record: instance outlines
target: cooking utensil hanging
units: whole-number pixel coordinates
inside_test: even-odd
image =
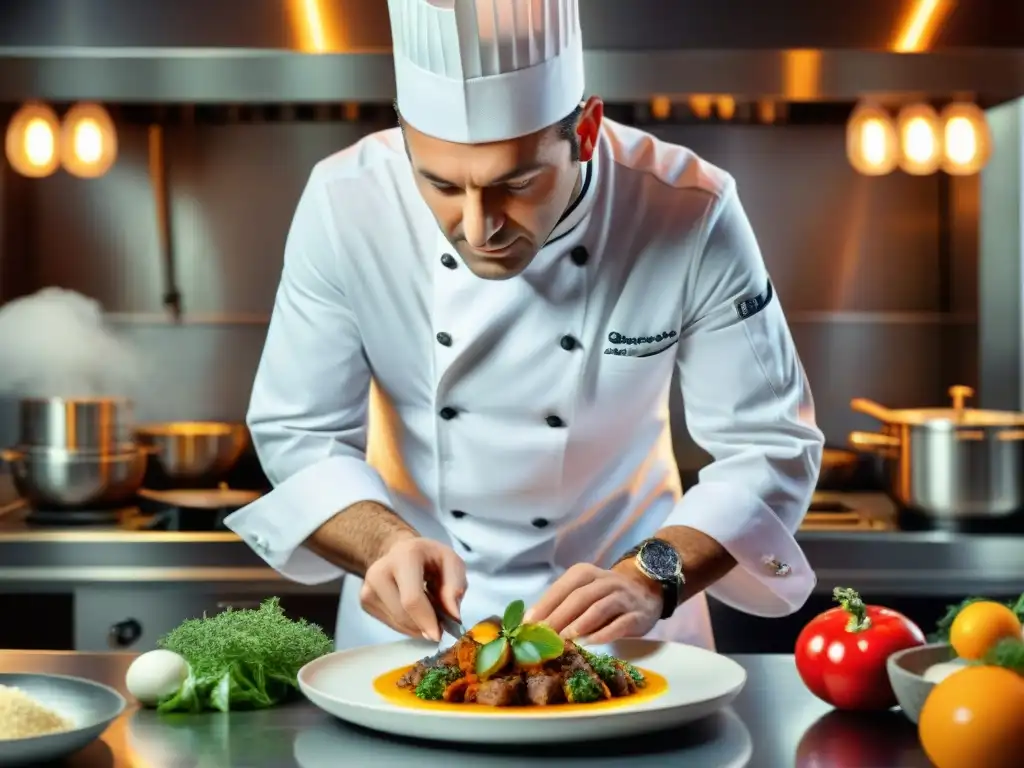
[[[848,440],[854,449],[878,454],[883,460],[888,492],[903,507],[938,519],[1003,518],[1024,511],[1024,413],[968,408],[965,403],[974,393],[970,387],[959,385],[949,388],[952,407],[942,408],[891,409],[862,397],[851,401],[852,409],[884,422],[881,432],[852,432]]]

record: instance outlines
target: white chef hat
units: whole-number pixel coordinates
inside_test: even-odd
[[[389,0],[399,113],[410,125],[430,136],[457,143],[481,143],[521,137],[556,123],[576,109],[584,93],[583,51],[577,0]]]

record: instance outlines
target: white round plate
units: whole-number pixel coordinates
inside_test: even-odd
[[[560,712],[557,707],[535,707],[507,708],[493,712],[483,708],[449,709],[412,709],[386,701],[373,689],[374,680],[384,673],[415,662],[437,651],[437,645],[411,640],[332,653],[307,664],[298,674],[300,689],[311,702],[328,713],[353,724],[400,736],[455,742],[518,744],[620,737],[658,730],[698,720],[726,707],[742,689],[747,677],[744,669],[735,662],[716,653],[688,645],[636,639],[621,641],[601,649],[665,677],[669,686],[662,695],[609,709],[604,708],[589,712],[575,708]]]

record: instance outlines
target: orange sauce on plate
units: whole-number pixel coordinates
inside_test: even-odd
[[[474,703],[461,703],[425,700],[418,698],[413,691],[397,687],[397,683],[413,665],[408,665],[382,674],[374,680],[374,690],[384,699],[394,705],[409,708],[437,710],[448,710],[454,712],[483,712],[499,714],[519,714],[534,713],[539,710],[563,712],[594,712],[629,706],[638,702],[650,700],[663,694],[668,688],[667,680],[662,676],[646,669],[639,669],[646,679],[646,685],[634,694],[585,704],[555,704],[543,706],[529,706],[496,707]]]

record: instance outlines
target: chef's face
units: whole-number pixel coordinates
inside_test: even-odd
[[[574,125],[557,125],[518,139],[475,145],[448,142],[425,135],[408,124],[403,124],[406,143],[420,193],[448,239],[474,274],[485,279],[506,279],[521,273],[530,263],[554,229],[577,189],[580,164],[593,156],[603,112],[602,100],[592,96],[584,105]]]

